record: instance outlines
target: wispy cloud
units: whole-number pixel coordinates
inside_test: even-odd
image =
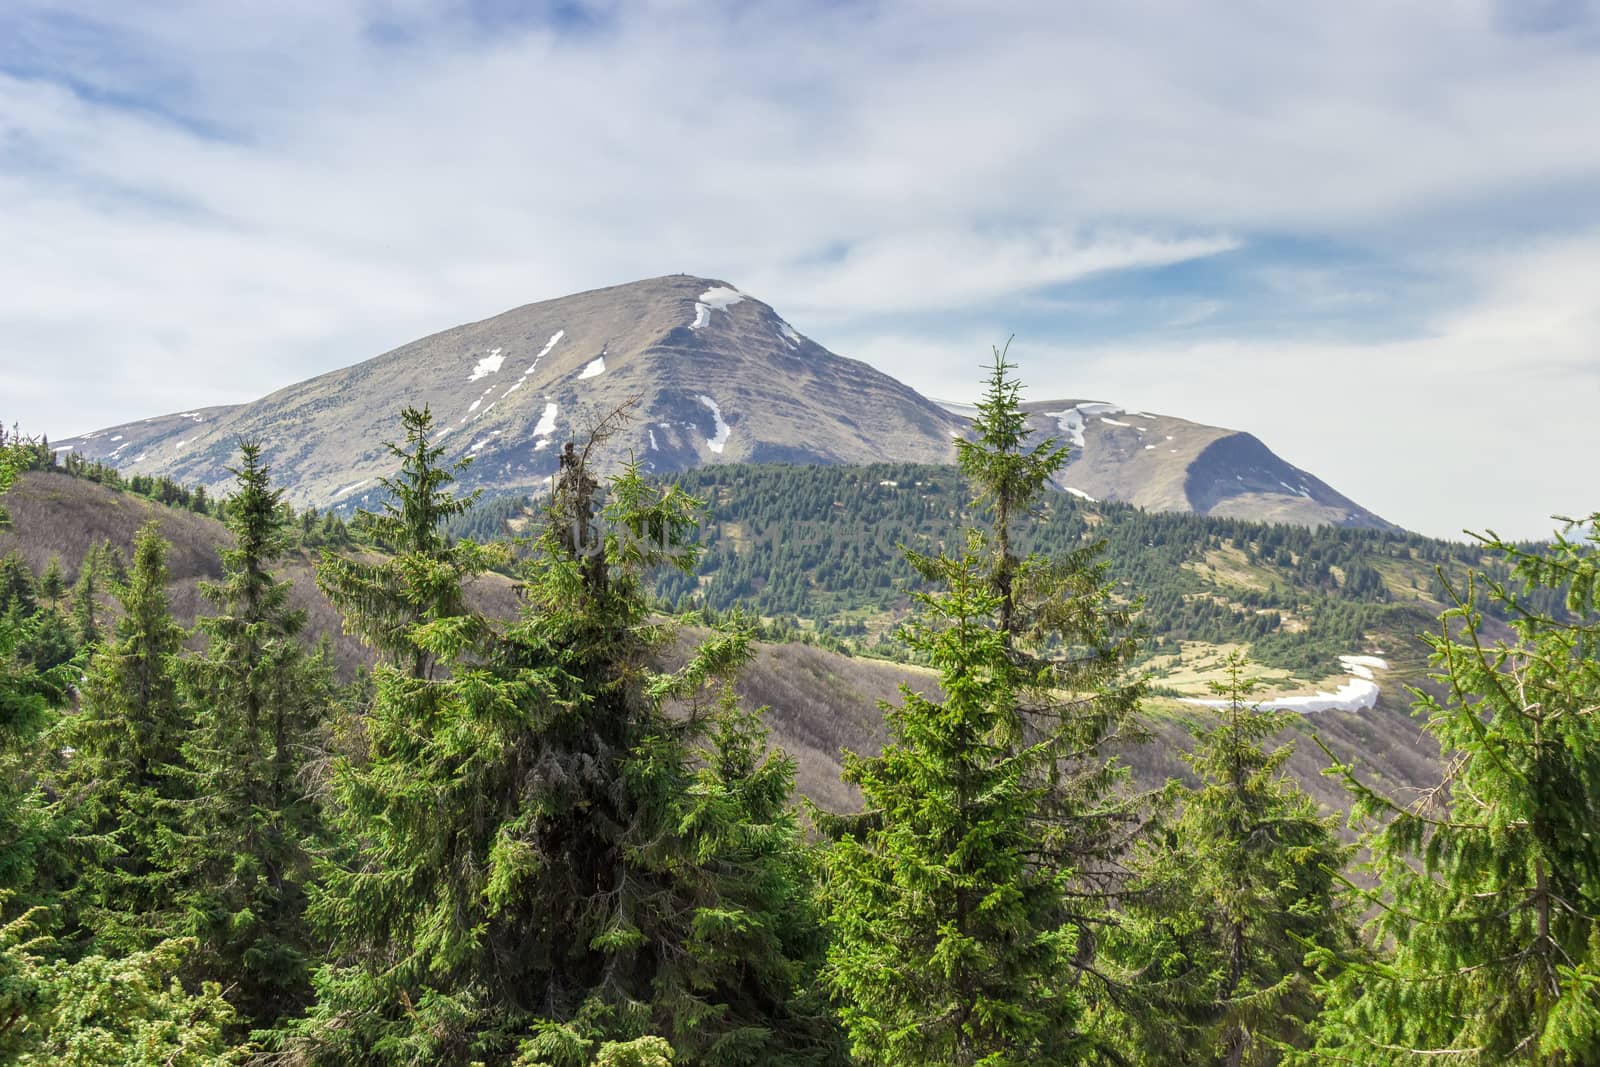
[[[194,404],[245,399],[466,319],[574,290],[679,270],[723,276],[769,300],[821,340],[928,388],[950,389],[971,370],[950,339],[993,340],[1010,333],[1062,355],[1056,390],[1081,394],[1091,382],[1131,397],[1160,374],[1179,414],[1208,396],[1242,398],[1217,410],[1313,467],[1327,433],[1352,435],[1349,409],[1323,386],[1353,362],[1382,373],[1394,420],[1361,428],[1395,468],[1417,455],[1404,479],[1508,484],[1541,454],[1508,433],[1491,453],[1472,454],[1480,433],[1417,419],[1443,389],[1493,393],[1511,366],[1567,382],[1572,396],[1592,382],[1593,302],[1579,281],[1600,267],[1600,248],[1572,233],[1600,224],[1600,140],[1589,135],[1600,84],[1595,25],[1586,5],[1404,5],[1362,0],[1326,17],[1312,8],[1136,2],[1124,5],[675,3],[475,4],[471,2],[233,5],[15,0],[0,17],[0,388],[9,417],[57,434]],[[1439,530],[1479,521],[1460,507],[1393,492],[1395,518]],[[1386,488],[1370,465],[1328,471],[1345,490],[1382,511]],[[1600,444],[1557,403],[1539,432]],[[1571,509],[1600,498],[1572,463]]]

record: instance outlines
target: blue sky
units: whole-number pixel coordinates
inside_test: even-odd
[[[675,271],[725,278],[772,304],[809,336],[944,398],[968,396],[987,348],[1011,335],[1033,397],[1093,397],[1246,430],[1380,514],[1424,532],[1547,533],[1550,515],[1600,508],[1600,115],[1600,14],[1589,0],[1490,2],[1205,3],[760,3],[114,3],[8,1],[0,10],[0,417],[58,437],[158,412],[246,400],[450,325],[564,293]]]

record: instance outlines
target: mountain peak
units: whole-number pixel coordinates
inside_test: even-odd
[[[612,463],[632,452],[648,470],[664,472],[718,462],[868,462],[888,455],[919,462],[948,462],[959,419],[869,365],[837,356],[803,336],[766,304],[725,280],[691,275],[666,275],[525,305],[437,333],[359,363],[283,389],[251,404],[169,416],[112,428],[60,443],[136,473],[164,474],[188,483],[222,486],[239,438],[259,440],[293,503],[320,507],[357,505],[393,465],[381,442],[398,434],[400,409],[428,405],[448,455],[475,459],[463,482],[495,492],[537,492],[555,470],[562,441],[583,437],[605,414],[631,404],[633,420],[612,442]]]

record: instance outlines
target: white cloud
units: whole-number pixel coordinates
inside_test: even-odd
[[[1471,304],[1438,315],[1420,338],[1375,343],[1237,340],[1072,346],[1020,336],[1011,348],[1032,399],[1090,398],[1250,431],[1279,453],[1393,522],[1437,536],[1458,537],[1467,529],[1535,539],[1551,533],[1553,515],[1586,514],[1600,505],[1600,470],[1587,460],[1600,449],[1600,302],[1590,281],[1600,274],[1600,231],[1481,254],[1456,266],[1474,282]],[[963,339],[861,336],[854,353],[876,364],[904,368],[909,383],[942,398],[970,397],[979,364],[1007,327],[996,321],[986,333],[976,329]]]
[[[930,374],[872,320],[934,317],[984,344],[1017,327],[995,318],[1025,292],[1106,271],[1174,263],[1251,244],[1259,233],[1346,243],[1451,281],[1505,204],[1589,226],[1599,222],[1600,139],[1590,136],[1600,77],[1585,30],[1507,33],[1505,15],[1481,4],[1405,5],[1359,0],[1328,16],[1311,6],[985,3],[842,5],[595,4],[581,33],[535,25],[477,27],[453,4],[146,5],[18,0],[0,14],[0,61],[9,39],[26,61],[0,67],[0,274],[1,415],[59,435],[164,410],[245,399],[470,318],[573,291],[676,270],[722,277],[773,303],[804,331],[913,380]],[[1374,347],[1238,339],[1135,354],[1182,415],[1204,400],[1380,511],[1385,501],[1362,489],[1374,463],[1343,463],[1373,438],[1434,459],[1450,478],[1516,483],[1560,418],[1518,437],[1484,415],[1497,450],[1476,453],[1484,437],[1441,424],[1438,397],[1496,393],[1509,347],[1551,381],[1562,412],[1591,386],[1592,321],[1580,280],[1592,261],[1582,245],[1531,251],[1543,278],[1493,265],[1467,273],[1494,296],[1473,311],[1474,290],[1460,287],[1428,340]],[[1395,403],[1387,416],[1415,430],[1364,429],[1346,452],[1314,446],[1327,362],[1365,352]],[[1359,322],[1369,285],[1310,265],[1261,279],[1265,300],[1279,287],[1315,293]],[[1111,373],[1128,355],[1090,357],[1057,335],[1039,339],[1106,384],[1140,387]],[[1393,518],[1452,529],[1456,512],[1396,492]],[[1228,319],[1178,292],[1152,310],[1155,321]],[[1215,385],[1209,361],[1257,374],[1262,384]],[[1532,243],[1512,216],[1499,238],[1514,250]],[[1294,417],[1255,414],[1278,403]]]

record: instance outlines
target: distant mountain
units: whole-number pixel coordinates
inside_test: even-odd
[[[1058,480],[1060,487],[1083,499],[1120,501],[1153,511],[1192,512],[1205,515],[1310,526],[1330,525],[1385,529],[1399,529],[1328,486],[1325,482],[1281,459],[1251,434],[1096,401],[1056,400],[1025,403],[1036,434],[1053,436],[1070,447],[1068,463]],[[970,419],[977,411],[970,405],[945,402],[946,410]]]
[[[224,488],[239,438],[259,440],[293,504],[327,509],[360,506],[392,465],[381,443],[399,435],[399,412],[406,404],[430,406],[450,455],[476,458],[464,481],[493,495],[537,493],[556,468],[559,449],[617,406],[637,398],[634,421],[608,446],[608,464],[633,454],[649,472],[668,473],[714,464],[764,462],[815,464],[891,462],[940,463],[953,459],[952,439],[966,430],[973,408],[935,402],[865,363],[836,355],[797,332],[770,306],[721,280],[676,274],[528,305],[442,332],[242,405],[197,409],[116,426],[55,443],[87,459],[111,463],[127,474],[164,475],[185,484]],[[1058,435],[1073,446],[1061,487],[1077,494],[1145,507],[1307,525],[1390,526],[1315,477],[1285,462],[1249,434],[1099,403],[1062,400],[1028,404],[1038,430]]]
[[[839,357],[798,333],[770,307],[719,280],[671,275],[534,304],[430,336],[348,368],[325,374],[244,405],[196,410],[113,427],[56,443],[92,460],[111,462],[130,474],[162,474],[189,485],[225,486],[239,437],[258,439],[292,503],[322,507],[359,502],[379,477],[393,472],[381,442],[399,436],[399,412],[404,405],[429,405],[451,454],[476,458],[464,484],[497,493],[538,491],[556,468],[560,447],[618,405],[638,397],[634,421],[609,447],[613,462],[631,451],[650,471],[667,472],[713,463],[778,461],[804,463],[868,462],[886,455],[928,462],[948,461],[962,421],[894,379],[861,362]]]

